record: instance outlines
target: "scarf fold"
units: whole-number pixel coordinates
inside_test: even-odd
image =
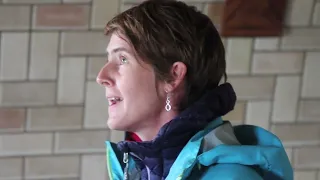
[[[225,83],[205,93],[201,98],[178,115],[178,116],[167,123],[160,129],[156,137],[151,141],[122,141],[117,144],[118,149],[123,152],[127,152],[135,154],[138,158],[135,158],[137,165],[141,168],[142,172],[141,179],[146,179],[147,175],[151,176],[152,180],[162,179],[167,176],[173,163],[183,148],[192,136],[193,136],[199,131],[203,129],[213,120],[228,113],[234,108],[236,100],[236,94],[230,83]]]

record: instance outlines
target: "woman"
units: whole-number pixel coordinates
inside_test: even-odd
[[[165,1],[149,0],[116,16],[106,25],[105,34],[111,37],[107,49],[108,61],[101,70],[97,78],[97,82],[105,87],[106,95],[109,105],[109,114],[108,125],[110,129],[128,132],[126,140],[117,144],[106,142],[107,150],[107,162],[110,180],[131,180],[144,179],[159,180],[166,179],[170,180],[183,179],[221,179],[225,180],[246,179],[278,179],[289,180],[293,179],[293,173],[287,156],[279,139],[269,132],[261,128],[247,125],[232,127],[228,121],[224,121],[220,118],[233,109],[236,101],[236,95],[231,85],[226,82],[226,64],[224,47],[217,31],[209,18],[184,3],[171,0]]]

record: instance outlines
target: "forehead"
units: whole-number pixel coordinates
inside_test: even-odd
[[[125,38],[121,35],[120,35],[117,33],[113,33],[111,36],[108,44],[106,50],[107,53],[110,53],[116,49],[120,49],[118,48],[124,49],[128,49],[126,50],[131,51],[131,48],[129,44]]]

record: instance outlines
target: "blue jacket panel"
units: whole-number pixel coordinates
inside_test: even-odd
[[[283,146],[281,142],[275,135],[268,131],[259,127],[250,125],[241,125],[232,127],[230,123],[219,118],[211,123],[203,130],[193,136],[180,153],[178,157],[173,164],[166,179],[169,180],[190,179],[213,180],[211,179],[236,180],[240,179],[249,180],[293,180],[293,170]],[[107,148],[107,162],[110,180],[120,180],[124,179],[124,171],[128,171],[128,179],[133,180],[140,179],[139,172],[133,159],[129,157],[129,167],[125,170],[122,160],[123,157],[110,142],[106,142]]]

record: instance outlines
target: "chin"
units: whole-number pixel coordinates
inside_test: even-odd
[[[112,130],[123,131],[127,131],[127,126],[119,121],[118,121],[114,119],[108,119],[107,124],[108,128]]]

